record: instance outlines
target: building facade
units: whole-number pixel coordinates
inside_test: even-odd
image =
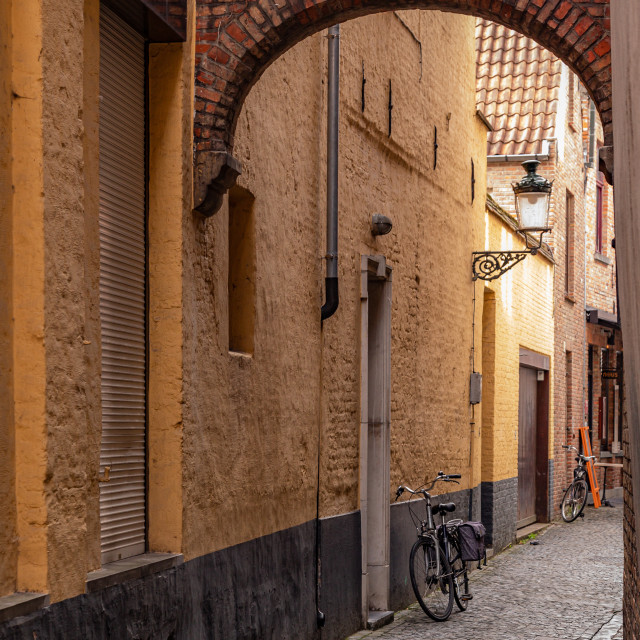
[[[139,628],[152,637],[316,637],[320,611],[326,616],[323,637],[341,637],[366,625],[371,611],[391,611],[412,601],[407,558],[416,533],[405,504],[390,506],[397,484],[421,485],[441,469],[464,476],[453,494],[460,516],[480,518],[481,491],[504,473],[480,470],[481,444],[469,400],[475,293],[468,262],[483,233],[486,127],[475,111],[474,19],[433,12],[390,13],[343,25],[340,37],[339,307],[333,316],[320,322],[325,257],[327,54],[325,33],[306,39],[269,68],[247,98],[235,132],[236,153],[245,171],[210,220],[193,211],[192,113],[196,130],[209,124],[197,106],[208,90],[192,85],[194,6],[189,2],[183,31],[153,11],[140,22],[119,3],[68,2],[55,8],[35,0],[5,9],[3,28],[13,34],[5,47],[3,121],[12,134],[3,155],[4,187],[13,193],[2,213],[9,240],[3,274],[4,439],[2,529],[2,638],[62,633],[69,637],[124,637]],[[394,228],[386,237],[371,234],[372,215],[389,216]]]
[[[481,349],[483,384],[481,435],[482,447],[482,518],[494,551],[499,551],[515,541],[517,529],[533,521],[548,521],[552,516],[554,399],[552,392],[554,371],[554,327],[553,302],[554,262],[550,251],[545,247],[535,256],[527,256],[524,261],[494,280],[476,282],[476,296],[482,296]],[[485,220],[485,239],[477,251],[523,251],[526,243],[517,232],[516,220],[488,196]]]
[[[489,136],[488,159],[488,191],[510,214],[516,214],[512,185],[522,175],[521,162],[534,158],[540,161],[538,172],[553,182],[550,210],[551,233],[546,237],[555,262],[553,315],[555,337],[554,414],[551,515],[558,512],[563,493],[571,478],[575,455],[562,449],[566,443],[581,448],[578,427],[589,426],[593,451],[600,461],[611,465],[612,453],[602,434],[606,433],[611,441],[621,434],[620,387],[602,380],[603,368],[607,352],[606,339],[610,335],[612,361],[621,362],[621,340],[614,310],[616,305],[615,260],[611,246],[613,207],[612,190],[597,169],[598,150],[602,145],[602,129],[595,108],[576,77],[559,59],[532,40],[503,27],[480,21],[477,28],[478,44],[478,106],[489,117],[495,129]],[[621,468],[607,467],[607,486],[621,490]],[[604,421],[604,433],[598,410],[600,406],[608,407],[609,422]],[[604,465],[597,474],[601,485],[604,480]],[[600,304],[599,312],[593,305]]]
[[[492,465],[475,428],[482,409],[469,407],[468,378],[473,369],[474,328],[485,322],[469,272],[469,254],[483,243],[485,202],[476,185],[484,184],[484,125],[462,95],[473,92],[473,22],[466,18],[387,14],[363,36],[355,22],[343,29],[342,161],[350,188],[342,187],[340,273],[341,301],[337,314],[320,326],[318,308],[322,304],[325,56],[322,37],[306,40],[248,92],[269,62],[271,49],[293,44],[277,26],[296,12],[253,5],[221,34],[214,5],[175,2],[135,4],[69,1],[57,4],[13,0],[0,7],[2,42],[0,118],[5,135],[0,147],[0,189],[3,193],[0,334],[1,469],[0,539],[6,551],[0,564],[1,632],[11,638],[55,633],[63,624],[67,637],[123,637],[143,623],[153,637],[269,635],[276,628],[281,637],[315,637],[319,609],[327,614],[324,637],[336,637],[365,623],[369,608],[398,607],[407,597],[402,573],[413,531],[403,506],[387,507],[395,483],[421,481],[440,468],[469,467],[455,500],[472,517],[491,483],[509,479],[514,461]],[[245,172],[212,221],[192,212],[199,178],[193,152],[211,148],[219,129],[236,144]],[[376,211],[390,216],[395,226],[391,236],[372,238],[369,218]],[[372,33],[394,33],[404,45],[391,56]],[[373,575],[381,566],[390,583],[380,597]],[[607,36],[601,32],[586,48],[599,45],[596,61],[606,55]],[[425,89],[426,61],[441,90]],[[548,351],[544,337],[529,337],[530,350]],[[598,70],[591,88],[607,87]],[[449,91],[452,72],[462,93]],[[272,84],[295,95],[293,105]],[[371,529],[383,530],[384,538],[368,539]],[[533,262],[545,273],[545,257]]]

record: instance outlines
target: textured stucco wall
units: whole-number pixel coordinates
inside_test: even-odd
[[[12,145],[11,107],[12,103],[12,59],[11,20],[12,2],[2,2],[0,6],[0,131],[5,132],[0,138],[0,548],[4,549],[0,557],[0,596],[14,591],[17,554],[14,471],[14,452],[12,342],[12,175],[11,163]]]
[[[342,130],[341,237],[341,304],[335,316],[327,321],[323,335],[323,416],[321,500],[323,515],[356,508],[358,496],[360,317],[360,254],[384,254],[393,270],[391,334],[391,489],[401,483],[419,484],[442,469],[463,474],[463,487],[475,486],[480,478],[471,478],[470,450],[471,416],[468,400],[472,322],[472,288],[469,265],[475,231],[481,217],[486,131],[474,114],[473,87],[473,19],[434,12],[403,12],[365,18],[345,24],[342,30],[343,71],[342,76]],[[395,224],[391,234],[374,239],[368,230],[372,213],[389,215]],[[392,135],[388,135],[388,94],[390,78],[393,92]],[[471,205],[471,159],[476,167],[476,199]],[[433,168],[434,125],[438,127],[438,168]],[[361,103],[362,62],[366,78],[364,114]],[[372,32],[386,33],[386,38],[370,38]]]
[[[184,552],[188,558],[306,522],[315,516],[317,424],[320,387],[318,360],[320,345],[319,319],[320,283],[318,181],[318,150],[321,146],[320,121],[317,112],[321,94],[320,37],[306,40],[270,68],[249,96],[241,127],[252,131],[251,143],[240,135],[236,153],[245,166],[239,185],[255,194],[256,260],[257,268],[254,353],[252,357],[228,352],[227,290],[228,214],[226,205],[214,218],[186,217],[184,227],[185,292],[184,297]]]
[[[47,447],[47,472],[45,480],[45,492],[47,500],[47,536],[50,594],[53,601],[74,595],[83,589],[87,565],[87,516],[88,494],[98,486],[90,460],[95,449],[96,422],[87,420],[87,390],[96,383],[97,370],[87,366],[85,327],[86,284],[97,286],[97,273],[90,274],[85,271],[85,253],[88,245],[95,249],[97,238],[85,235],[84,186],[83,162],[85,141],[82,114],[84,106],[84,0],[69,0],[62,5],[51,0],[44,0],[43,5],[43,71],[43,127],[45,260],[45,320]]]
[[[99,452],[101,433],[101,391],[100,368],[101,356],[99,302],[99,159],[96,151],[99,139],[99,22],[100,0],[85,0],[83,22],[83,96],[82,119],[84,130],[83,140],[84,274],[84,327],[83,342],[85,358],[84,383],[84,403],[86,414],[86,470],[87,476],[86,509],[86,571],[100,567],[100,552],[99,491],[97,479],[99,471]],[[80,586],[77,578],[74,586]]]
[[[494,482],[518,476],[519,355],[520,347],[550,357],[550,373],[553,379],[554,320],[553,313],[553,286],[554,266],[542,253],[535,256],[529,256],[497,279],[489,282],[477,281],[477,299],[493,306],[485,315],[485,322],[492,318],[490,325],[485,328],[494,335],[483,337],[481,361],[484,373],[485,357],[489,369],[483,380],[483,396],[489,400],[490,406],[483,412],[482,433],[482,482]],[[504,249],[521,250],[525,248],[521,238],[494,214],[487,210],[485,217],[485,239],[479,250],[495,250]],[[549,421],[549,452],[553,444],[553,398],[550,398]]]
[[[391,484],[419,483],[442,468],[463,473],[463,488],[479,482],[470,478],[468,384],[473,292],[469,270],[474,228],[481,221],[485,128],[475,116],[473,19],[434,12],[409,12],[397,16],[390,13],[346,23],[341,28],[340,203],[339,253],[340,308],[320,329],[319,317],[324,275],[326,40],[321,34],[303,42],[270,67],[249,95],[236,132],[236,153],[245,166],[239,183],[256,197],[257,273],[256,346],[253,358],[226,354],[226,213],[209,221],[195,265],[206,281],[196,282],[197,294],[215,310],[200,328],[199,357],[209,360],[211,374],[198,364],[200,380],[189,381],[188,387],[209,386],[209,397],[187,391],[190,419],[217,411],[213,428],[229,443],[230,450],[207,453],[221,488],[206,479],[210,504],[196,516],[204,528],[209,517],[222,524],[209,536],[220,546],[314,517],[319,429],[321,516],[331,516],[359,508],[360,255],[384,254],[393,270],[391,386]],[[395,225],[391,234],[374,240],[369,229],[372,213],[389,215]],[[439,128],[438,169],[433,169],[433,125]],[[388,79],[393,91],[392,135],[388,135]],[[471,205],[471,158],[476,162],[476,201]],[[362,63],[366,78],[364,114],[361,103]],[[247,510],[260,509],[260,522],[252,521]],[[244,493],[240,507],[235,496]]]
[[[45,323],[44,275],[45,271],[43,135],[43,89],[41,52],[43,32],[41,4],[38,0],[12,4],[13,52],[13,102],[12,109],[13,211],[17,213],[13,218],[13,347],[15,446],[15,478],[19,550],[16,583],[16,590],[46,591],[47,586],[46,530],[47,514],[44,490],[46,468],[45,361],[44,333]]]
[[[392,485],[402,481],[418,483],[441,468],[463,473],[462,489],[479,484],[480,475],[470,459],[471,414],[468,403],[473,291],[468,264],[482,225],[485,129],[475,115],[473,18],[418,12],[372,17],[343,25],[341,148],[341,309],[320,328],[324,273],[326,39],[320,34],[303,42],[271,67],[250,94],[239,124],[236,151],[245,168],[239,184],[256,195],[256,291],[255,350],[252,358],[228,353],[227,304],[227,210],[206,221],[191,212],[192,44],[150,47],[150,113],[149,286],[150,290],[149,455],[149,543],[152,550],[182,551],[187,559],[307,522],[315,517],[319,451],[321,516],[344,513],[358,508],[360,325],[360,254],[384,254],[393,268],[392,350]],[[83,592],[87,571],[99,567],[98,470],[100,431],[97,186],[98,82],[98,0],[29,0],[19,4],[12,20],[21,45],[12,74],[17,98],[13,105],[14,155],[14,204],[22,212],[13,229],[16,286],[13,282],[15,387],[17,530],[20,540],[17,568],[2,565],[1,588],[48,591],[54,602]],[[375,240],[368,229],[373,212],[387,213],[395,222],[392,235]],[[388,79],[393,79],[393,132],[388,137]],[[0,535],[14,541],[10,501]],[[360,108],[362,60],[367,78],[365,113]],[[433,126],[438,125],[438,169],[433,169]],[[476,198],[471,205],[471,159],[476,165]],[[2,283],[0,294],[6,300],[10,285]],[[11,477],[1,490],[11,491]]]
[[[99,250],[98,213],[99,49],[99,0],[72,0],[62,3],[32,0],[13,5],[12,24],[7,15],[10,5],[3,4],[0,24],[4,30],[13,27],[13,138],[13,160],[13,209],[22,212],[13,225],[13,287],[5,279],[12,269],[2,270],[0,320],[2,340],[9,336],[4,314],[13,310],[14,388],[1,419],[11,419],[11,405],[15,406],[15,482],[9,458],[4,465],[0,490],[10,495],[3,501],[0,535],[6,538],[6,550],[19,541],[18,553],[3,554],[0,577],[2,591],[28,590],[49,592],[52,602],[83,592],[87,572],[100,566],[99,492],[98,481],[101,422],[100,401]],[[161,443],[160,449],[151,449],[151,515],[150,544],[159,550],[181,551],[181,419],[181,222],[184,211],[191,212],[192,40],[188,44],[156,49],[152,67],[152,92],[151,100],[154,141],[150,157],[153,223],[151,252],[154,258],[152,311],[155,346],[150,401],[150,446]],[[2,425],[0,436],[10,444],[11,422]],[[12,516],[12,481],[15,485],[17,517]],[[11,395],[11,385],[2,381],[2,393]],[[2,455],[12,456],[14,446],[2,447]],[[3,359],[2,376],[11,371]],[[12,253],[3,251],[1,260],[8,261]],[[3,57],[11,53],[4,40]],[[3,210],[3,225],[9,219]]]

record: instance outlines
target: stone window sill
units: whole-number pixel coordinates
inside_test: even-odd
[[[49,605],[49,595],[44,593],[22,592],[17,592],[0,598],[0,624],[15,617],[27,615],[44,607]]]
[[[92,593],[126,581],[138,579],[176,567],[183,563],[183,554],[157,553],[148,553],[106,564],[101,569],[88,573],[85,585],[85,593]]]
[[[233,358],[239,359],[240,360],[251,361],[253,358],[253,354],[246,352],[239,351],[229,350],[229,355]]]
[[[612,263],[612,259],[608,257],[603,254],[596,252],[594,254],[594,259],[597,261],[606,265],[611,265]]]

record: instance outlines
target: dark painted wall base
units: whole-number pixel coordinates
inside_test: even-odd
[[[487,543],[493,545],[494,551],[499,551],[515,541],[516,531],[518,496],[518,478],[514,477],[496,482],[481,482],[481,503],[482,521],[485,525],[487,532]]]
[[[123,640],[127,639],[174,640],[221,639],[227,640],[279,638],[295,640],[319,638],[316,625],[315,520],[302,525],[192,560],[170,570],[56,603],[30,615],[0,625],[0,638],[10,640],[58,639],[71,640]]]
[[[326,622],[322,632],[322,640],[342,639],[362,628],[361,604],[362,600],[361,535],[361,513],[358,511],[321,520],[320,589],[320,610],[326,614]]]
[[[316,601],[316,525],[313,521],[189,561],[174,568],[50,605],[31,614],[0,624],[0,640],[32,640],[36,639],[93,640],[147,639],[152,640],[339,640],[362,628],[361,521],[360,511],[321,520],[318,532],[320,544],[319,564],[319,602]],[[405,502],[391,507],[391,607],[397,610],[415,601],[408,574],[409,553],[417,535]],[[472,519],[480,519],[480,488],[439,495],[433,502],[454,501],[458,507],[452,516],[468,519],[470,503]],[[317,606],[326,614],[326,623],[321,632],[317,629]]]

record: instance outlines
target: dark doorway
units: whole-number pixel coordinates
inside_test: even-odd
[[[517,529],[536,521],[536,465],[537,459],[536,452],[537,398],[537,385],[536,370],[521,366],[519,378],[519,419],[518,442],[518,496]]]
[[[537,521],[547,521],[549,517],[548,497],[549,469],[548,455],[549,451],[549,358],[521,348],[520,353],[519,386],[518,460],[518,491],[517,528],[521,528]]]

